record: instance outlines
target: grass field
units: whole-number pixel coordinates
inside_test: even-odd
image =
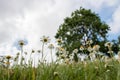
[[[0,80],[120,80],[120,64],[118,60],[114,59],[109,59],[109,60],[105,62],[105,61],[96,60],[94,61],[87,61],[81,62],[75,63],[77,62],[69,63],[60,63],[62,64],[54,63],[40,63],[37,67],[33,67],[30,65],[19,65],[13,66],[10,68],[5,68],[1,66],[0,69]]]
[[[19,45],[21,48],[20,53],[17,53],[15,57],[10,56],[10,55],[3,57],[3,60],[1,57],[0,64],[0,80],[120,80],[120,57],[119,59],[120,52],[118,52],[118,58],[116,58],[112,55],[113,53],[112,48],[112,44],[109,42],[104,45],[108,48],[110,56],[111,57],[106,56],[102,54],[102,57],[98,57],[94,56],[99,53],[100,56],[101,56],[99,49],[100,47],[99,45],[89,46],[88,48],[84,48],[82,45],[80,48],[80,50],[84,52],[85,49],[89,51],[91,53],[83,60],[78,60],[78,62],[77,63],[74,59],[74,55],[77,54],[78,54],[78,49],[73,50],[73,53],[69,55],[68,56],[68,52],[63,48],[59,46],[58,48],[57,46],[57,51],[59,54],[58,58],[54,61],[53,62],[52,50],[54,49],[54,45],[52,44],[51,43],[48,47],[50,50],[50,55],[51,53],[50,59],[51,57],[51,62],[47,62],[44,60],[46,60],[44,56],[44,45],[46,45],[48,41],[48,37],[43,37],[41,41],[43,42],[42,49],[38,51],[37,52],[41,54],[41,58],[39,60],[38,58],[37,66],[32,65],[35,63],[36,63],[30,56],[35,54],[35,51],[33,49],[31,53],[30,54],[29,59],[27,62],[26,59],[27,53],[25,53],[23,48],[24,44],[24,42],[23,41],[19,41]],[[60,40],[57,41],[60,42]],[[24,54],[25,56],[22,55]],[[89,59],[88,57],[89,55]],[[35,59],[35,56],[34,57]]]

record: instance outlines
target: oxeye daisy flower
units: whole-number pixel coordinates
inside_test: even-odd
[[[54,49],[54,45],[53,44],[49,44],[48,48],[50,49],[51,55],[51,60],[53,63],[52,53],[52,49]]]
[[[74,53],[78,53],[78,49],[74,49],[73,52]]]
[[[7,58],[5,59],[11,59],[11,56],[9,55],[5,57]]]
[[[92,47],[88,47],[87,49],[90,53],[91,52],[93,51]]]
[[[18,56],[21,54],[18,52],[17,55]]]
[[[31,53],[35,53],[35,50],[32,49]]]
[[[108,51],[107,53],[113,54],[113,51]]]
[[[94,49],[92,50],[99,51],[100,46],[98,45],[94,45],[93,48]]]
[[[56,47],[56,50],[60,53],[64,53],[65,51],[65,49],[61,47]]]
[[[19,46],[21,51],[21,62],[20,62],[22,66],[22,62],[23,52],[23,46],[27,44],[27,41],[25,40],[19,40],[18,43]]]
[[[10,64],[10,59],[13,58],[9,55],[7,56],[6,57],[7,61],[5,63],[7,66],[8,69]]]
[[[50,41],[49,37],[43,36],[40,41],[46,44],[50,42]]]
[[[43,59],[44,55],[43,53],[44,51],[44,44],[46,44],[50,42],[50,41],[49,37],[44,36],[39,40],[43,43],[42,46],[42,61],[44,61]]]
[[[26,45],[25,44],[24,40],[21,40],[18,42],[20,46]]]
[[[64,62],[67,64],[71,63],[70,62],[69,58],[66,58]]]
[[[112,47],[113,45],[113,43],[109,42],[105,43],[105,46],[108,47]]]
[[[59,75],[58,72],[54,72],[54,76],[58,76]]]
[[[40,51],[42,50],[37,50],[38,53],[42,52]]]
[[[61,58],[59,59],[65,59],[66,57],[66,55],[65,54],[61,54],[59,57]]]
[[[6,65],[10,65],[10,62],[6,61],[8,62],[5,62]]]
[[[57,42],[59,44],[63,43],[62,42],[62,40],[61,39],[57,39],[56,43]]]
[[[86,44],[90,44],[89,45],[93,43],[93,41],[92,40],[88,40],[86,43]]]
[[[80,46],[80,50],[83,51],[84,49],[84,47],[82,46]]]
[[[50,49],[54,49],[54,45],[53,44],[49,44],[48,48]]]

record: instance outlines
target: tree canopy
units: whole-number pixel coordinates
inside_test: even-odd
[[[87,46],[86,42],[89,40],[92,40],[93,42],[93,44],[98,44],[100,42],[104,42],[107,38],[107,34],[110,29],[108,25],[105,22],[101,21],[100,17],[95,13],[90,10],[91,9],[86,9],[81,7],[81,8],[73,12],[72,13],[70,17],[66,17],[64,20],[64,22],[60,25],[58,30],[55,36],[55,38],[57,38],[62,39],[63,43],[60,45],[63,47],[68,51],[71,52],[74,50],[72,49],[79,48],[80,48],[81,45],[83,45]]]

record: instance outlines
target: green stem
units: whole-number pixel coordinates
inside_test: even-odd
[[[44,49],[44,43],[43,41],[42,50],[42,62],[43,60],[44,54],[43,56]]]
[[[52,48],[51,50],[51,60],[53,64],[52,52]]]
[[[23,46],[21,46],[21,60],[20,64],[22,65],[23,64],[22,60],[23,62],[22,57],[23,59],[22,53],[23,55]]]

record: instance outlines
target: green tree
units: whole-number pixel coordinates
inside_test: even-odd
[[[104,42],[107,40],[107,34],[110,29],[108,25],[104,22],[102,22],[98,15],[93,12],[89,9],[89,10],[82,8],[80,8],[80,9],[73,12],[72,11],[71,17],[67,17],[65,18],[63,23],[60,25],[58,30],[55,36],[55,38],[57,38],[62,39],[63,43],[60,45],[63,47],[71,53],[75,48],[80,48],[81,45],[83,45],[87,46],[87,43],[85,43],[89,40],[92,40],[93,42],[93,44],[97,44],[101,42],[103,43]]]

